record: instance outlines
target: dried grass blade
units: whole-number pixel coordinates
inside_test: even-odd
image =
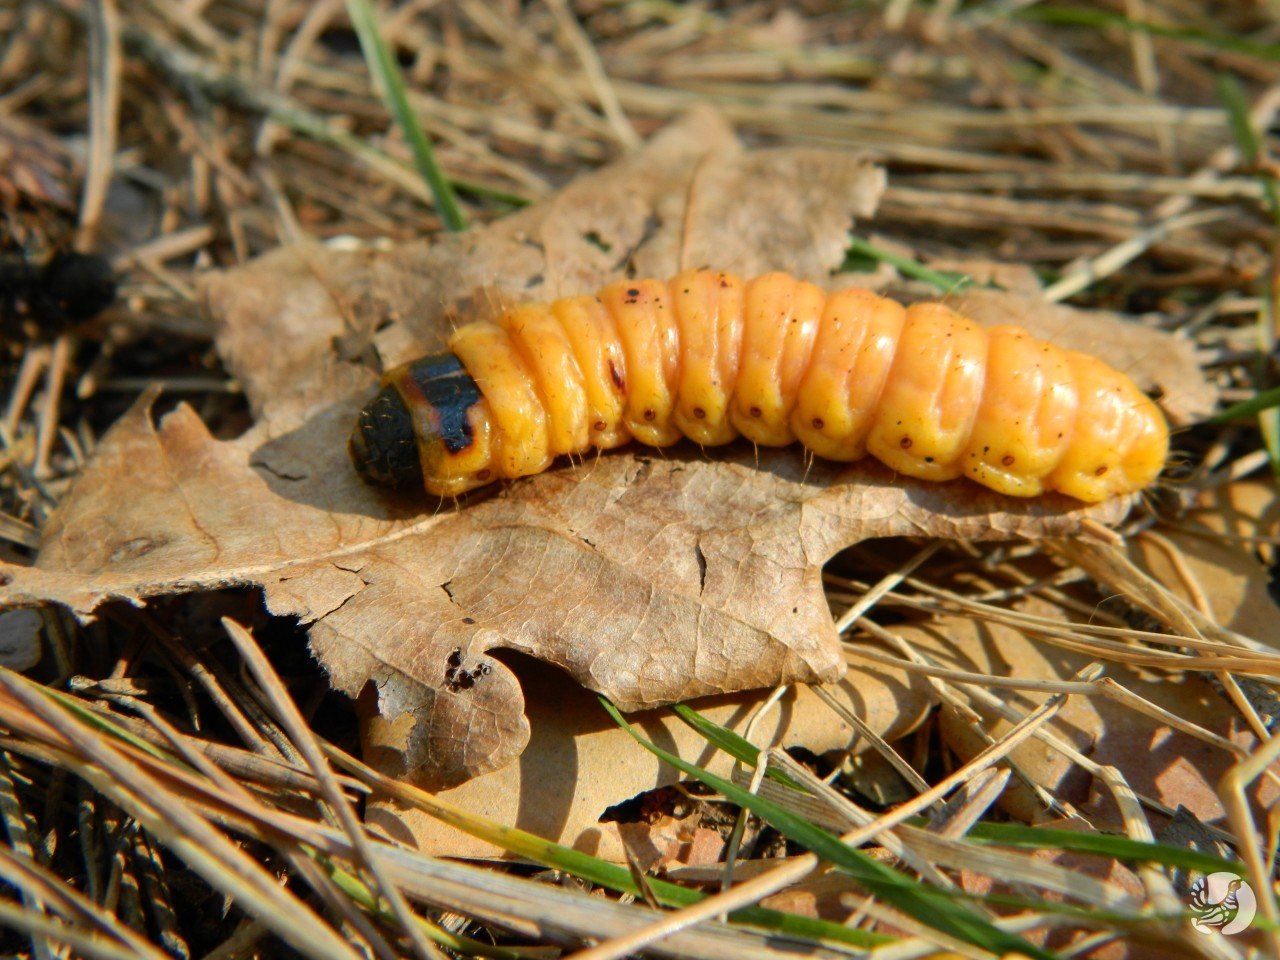
[[[260,919],[279,936],[306,956],[353,960],[359,955],[303,902],[281,887],[267,871],[181,800],[170,797],[161,782],[55,704],[40,687],[7,670],[0,670],[0,689],[60,736],[83,761],[74,767],[74,771],[127,812],[215,888],[232,897],[243,911]]]
[[[79,208],[80,224],[79,242],[83,250],[90,248],[106,203],[108,189],[112,176],[118,133],[122,60],[120,48],[120,17],[115,0],[99,0],[90,6],[89,63],[90,142],[88,164]]]
[[[91,900],[67,884],[64,880],[30,859],[17,855],[0,845],[0,878],[22,892],[34,896],[58,913],[65,922],[96,928],[98,934],[111,939],[106,945],[130,951],[141,960],[165,960],[166,955],[156,949],[138,934],[112,916]],[[76,926],[63,927],[63,932],[70,931],[85,938],[95,935]],[[95,938],[96,943],[104,942]]]
[[[43,915],[11,905],[10,901],[0,900],[0,929],[21,931],[27,934],[35,941],[63,943],[92,960],[135,960],[139,957],[164,957],[164,954],[140,954],[131,947],[117,944],[82,932]]]
[[[223,625],[267,699],[277,719],[319,782],[322,794],[350,839],[359,861],[375,879],[378,891],[386,900],[420,955],[435,960],[443,960],[443,956],[423,935],[410,908],[394,885],[387,878],[379,863],[377,856],[314,735],[305,722],[289,694],[255,640],[245,628],[229,618],[223,618]]]
[[[639,735],[610,703],[601,700],[613,719],[641,745],[667,763],[696,778],[774,825],[784,834],[851,875],[881,899],[943,933],[996,953],[1021,952],[1027,956],[1050,960],[1054,956],[1020,937],[1010,936],[967,907],[957,904],[944,892],[924,887],[904,875],[862,854],[855,847],[909,817],[955,786],[959,779],[996,761],[1057,711],[1061,699],[1051,700],[1023,719],[997,747],[983,752],[970,765],[873,824],[838,838],[786,810],[660,748]],[[753,880],[729,892],[735,894],[757,881]]]
[[[380,793],[408,806],[420,810],[468,834],[488,841],[512,854],[583,879],[616,892],[639,896],[640,891],[627,868],[541,838],[455,806],[413,786],[384,776],[329,745],[326,749],[334,763],[361,777]],[[884,942],[886,938],[830,922],[758,907],[750,907],[734,913],[731,919],[770,931],[776,936],[827,941],[855,947],[865,947]],[[702,900],[704,895],[693,889],[655,878],[646,878],[652,892],[664,906],[685,906]],[[438,861],[427,861],[424,868],[434,872],[442,866]],[[393,848],[383,854],[393,859],[402,853]]]

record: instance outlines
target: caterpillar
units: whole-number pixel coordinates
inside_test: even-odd
[[[1141,490],[1158,477],[1167,457],[1169,430],[1160,410],[1128,377],[1087,354],[1065,350],[1010,325],[987,329],[938,302],[905,306],[856,287],[831,293],[777,271],[748,281],[725,272],[701,269],[682,272],[670,280],[622,280],[591,294],[509,309],[495,320],[458,327],[448,342],[449,353],[430,355],[386,372],[379,391],[360,414],[348,448],[363,478],[381,485],[414,485],[442,498],[547,469],[556,457],[637,442],[662,448],[684,438],[709,447],[744,437],[764,447],[799,442],[818,457],[844,462],[870,455],[901,474],[938,482],[964,476],[1002,494],[1028,498],[1053,490],[1090,503]]]

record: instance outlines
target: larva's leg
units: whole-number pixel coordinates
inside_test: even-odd
[[[963,457],[981,401],[987,364],[988,338],[985,329],[940,304],[918,304],[910,306],[886,387],[878,403],[867,445],[870,454],[905,475],[941,482],[961,475]]]
[[[730,420],[737,431],[764,446],[785,446],[797,440],[790,426],[790,416],[799,386],[807,369],[826,298],[820,288],[782,273],[769,273],[749,282],[745,292],[742,347],[737,378],[730,407]]]

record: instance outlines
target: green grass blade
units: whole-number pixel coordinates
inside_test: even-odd
[[[1260,151],[1260,142],[1250,120],[1247,100],[1243,90],[1235,76],[1223,73],[1216,78],[1216,90],[1218,98],[1227,112],[1233,136],[1236,141],[1242,159],[1247,165],[1255,164]]]
[[[941,891],[924,885],[850,847],[838,838],[781,806],[758,796],[666,751],[642,737],[606,698],[600,700],[612,717],[636,742],[665,762],[704,783],[771,824],[786,836],[853,877],[880,899],[938,931],[1000,955],[1018,953],[1041,960],[1055,960],[1056,955],[1041,949],[1022,938],[1004,931]]]
[[[1083,7],[1042,5],[1018,10],[1013,13],[1013,18],[1061,26],[1077,26],[1097,29],[1115,27],[1136,32],[1145,32],[1154,36],[1195,43],[1205,46],[1268,60],[1280,60],[1280,44],[1253,41],[1246,38],[1193,27],[1178,27],[1129,18],[1109,11]]]
[[[1093,854],[1124,861],[1156,863],[1204,873],[1239,870],[1239,865],[1218,857],[1183,848],[1147,843],[1113,835],[1091,834],[1031,827],[1018,824],[976,824],[966,836],[966,841],[1041,851],[1054,849]],[[707,719],[685,704],[677,704],[672,708],[680,718],[712,744],[736,759],[753,767],[758,764],[761,751],[736,733]],[[1064,904],[1049,904],[1011,895],[987,894],[973,898],[988,903],[1073,916],[1098,918],[1100,914],[1096,907],[1079,908]],[[770,769],[766,776],[803,792],[803,787],[781,772]],[[1115,912],[1107,916],[1118,925],[1136,920],[1131,914]],[[913,826],[924,827],[924,821],[912,819]]]
[[[1127,837],[1105,834],[1092,834],[1007,823],[978,823],[966,833],[966,839],[989,844],[1042,851],[1052,849],[1098,855],[1125,861],[1153,863],[1208,874],[1221,871],[1240,872],[1241,864],[1192,849],[1134,840]]]
[[[948,295],[956,293],[972,282],[968,276],[961,274],[934,270],[910,258],[879,248],[858,237],[850,237],[847,248],[844,269],[854,269],[858,266],[859,260],[888,263],[905,276],[928,283]]]
[[[489,958],[493,960],[522,960],[541,955],[537,949],[530,951],[487,944],[462,935],[452,933],[421,916],[414,916],[420,929],[437,944],[463,955]],[[398,924],[398,918],[393,912],[385,907],[369,887],[353,874],[336,866],[330,858],[313,853],[312,857],[342,891],[354,902],[389,925]]]
[[[387,783],[381,789],[401,803],[423,811],[439,821],[492,844],[514,855],[572,875],[615,892],[640,896],[642,892],[628,868],[603,860],[453,805],[433,795],[404,784],[389,781],[340,751],[332,751],[331,758],[339,765],[372,784]],[[892,941],[890,937],[843,926],[832,922],[760,907],[746,907],[729,914],[732,921],[794,937],[847,944],[854,947],[865,948]],[[646,877],[646,883],[662,906],[677,908],[694,904],[705,898],[704,893],[664,880]]]
[[[1245,93],[1234,76],[1223,74],[1217,78],[1217,94],[1226,111],[1239,154],[1244,165],[1256,167],[1262,152],[1261,141],[1250,116]],[[1252,400],[1231,409],[1228,414],[1243,406],[1254,404],[1263,441],[1268,453],[1273,475],[1280,477],[1280,410],[1273,409],[1275,404],[1260,401],[1274,392],[1266,390]],[[1266,291],[1267,310],[1261,312],[1259,318],[1259,354],[1256,366],[1255,383],[1262,387],[1266,382],[1266,357],[1275,348],[1274,317],[1276,309],[1274,276]],[[1256,176],[1263,189],[1266,207],[1276,229],[1280,231],[1280,191],[1274,176],[1259,169]]]
[[[760,750],[756,746],[735,732],[706,718],[685,704],[675,704],[672,708],[679,718],[702,736],[711,744],[741,762],[754,767],[758,765]],[[771,768],[765,773],[767,778],[801,792],[808,793],[803,786],[782,771]]]
[[[406,88],[399,68],[381,35],[370,0],[346,0],[347,9],[371,72],[377,79],[386,98],[388,107],[403,133],[414,157],[415,165],[429,186],[446,229],[454,233],[466,229],[466,221],[449,181],[439,166],[429,142],[409,103]]]
[[[1211,418],[1208,422],[1214,424],[1225,423],[1235,419],[1254,415],[1273,408],[1280,406],[1280,386],[1262,392],[1247,400],[1237,403]]]
[[[1217,77],[1216,87],[1218,97],[1227,113],[1230,127],[1244,167],[1256,167],[1262,148],[1258,134],[1253,125],[1244,91],[1235,76],[1223,73]],[[1260,172],[1257,177],[1263,189],[1267,207],[1274,222],[1280,226],[1280,197],[1274,177]]]

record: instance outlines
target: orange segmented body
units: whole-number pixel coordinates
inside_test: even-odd
[[[417,483],[436,496],[456,495],[498,480],[542,472],[558,457],[632,442],[664,447],[685,438],[708,447],[743,437],[766,447],[800,443],[822,458],[845,462],[872,456],[902,474],[938,482],[964,477],[1004,494],[1028,498],[1054,490],[1090,503],[1141,490],[1158,477],[1168,453],[1168,426],[1156,405],[1126,376],[1091,356],[1057,347],[1013,326],[985,328],[939,303],[904,305],[856,288],[830,294],[780,272],[746,281],[724,272],[692,269],[667,280],[621,280],[592,295],[508,310],[495,321],[463,325],[449,339],[450,352],[420,359],[386,373],[381,391],[362,413],[350,446],[359,471],[374,483]]]

